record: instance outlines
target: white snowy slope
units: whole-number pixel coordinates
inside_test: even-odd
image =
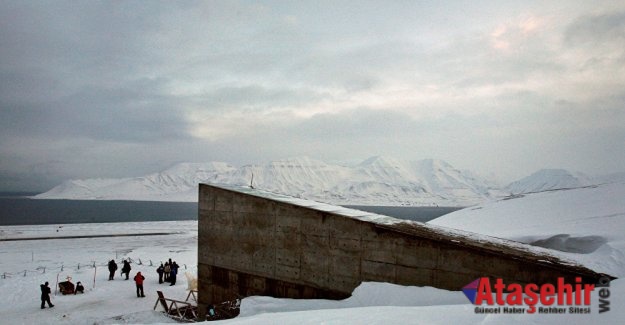
[[[528,176],[509,184],[505,189],[513,194],[531,193],[557,189],[575,188],[595,184],[595,181],[585,174],[577,172],[572,172],[562,169],[542,169]]]
[[[249,165],[237,168],[221,163],[214,162],[206,164],[181,164],[165,171],[142,177],[119,179],[93,179],[68,181],[34,198],[61,199],[108,199],[166,201],[197,201],[197,183],[215,183],[233,185],[252,185],[257,188],[282,194],[335,204],[385,205],[466,206],[507,194],[497,189],[496,185],[467,172],[459,171],[441,160],[426,160],[413,162],[396,160],[383,157],[373,157],[354,167],[334,165],[305,157],[299,157],[270,162],[263,165]]]
[[[456,211],[433,220],[427,223],[523,242],[556,250],[563,256],[580,263],[596,271],[619,277],[625,276],[625,181],[566,190],[557,190],[521,195],[494,202],[490,202]]]

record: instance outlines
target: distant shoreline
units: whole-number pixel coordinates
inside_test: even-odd
[[[10,198],[0,198],[0,225],[6,226],[17,225],[71,224],[78,223],[140,222],[149,221],[164,221],[197,220],[197,203],[173,202],[121,201],[91,200],[71,200],[35,199],[12,197]]]
[[[0,198],[0,226],[90,223],[131,222],[197,220],[198,214],[197,202],[140,201],[106,200],[39,199],[32,199],[13,196],[8,198]],[[401,219],[422,222],[426,222],[448,213],[461,209],[457,207],[442,207],[390,206],[342,205],[346,207]]]
[[[121,234],[94,235],[86,235],[64,236],[54,236],[36,237],[14,238],[0,238],[0,241],[17,241],[36,240],[40,240],[63,239],[69,239],[90,238],[113,237],[145,236],[168,235],[177,234],[175,233],[169,233],[163,232],[161,233],[143,233]]]

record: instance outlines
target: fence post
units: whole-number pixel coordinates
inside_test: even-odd
[[[152,262],[153,261],[149,260],[150,262],[150,266],[153,266]]]
[[[64,265],[61,266],[61,271],[63,271]]]
[[[24,270],[24,277],[26,277],[27,270]]]
[[[80,263],[78,263],[78,270],[80,270]]]
[[[138,265],[142,265],[142,262],[140,258],[138,260]]]

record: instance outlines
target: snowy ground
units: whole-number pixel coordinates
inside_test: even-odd
[[[93,324],[134,323],[167,323],[172,321],[152,309],[156,300],[156,290],[162,290],[167,297],[185,300],[187,293],[187,282],[184,272],[195,275],[197,262],[197,221],[179,221],[173,222],[86,224],[26,226],[0,226],[0,239],[38,237],[57,237],[96,234],[100,235],[115,234],[172,232],[172,235],[113,237],[11,241],[0,241],[0,271],[6,278],[0,278],[0,291],[3,297],[0,312],[3,324]],[[176,261],[181,267],[176,286],[159,285],[156,266],[169,258]],[[107,261],[114,258],[119,265],[120,259],[130,257],[133,261],[130,280],[122,280],[118,270],[114,281],[108,281]],[[71,276],[73,284],[80,280],[86,288],[85,295],[54,295],[57,276],[60,282]],[[55,306],[51,309],[40,310],[40,284],[49,281],[53,294],[51,301]],[[146,276],[145,289],[147,298],[137,298],[132,277],[139,271]]]
[[[0,283],[2,324],[104,324],[127,323],[160,324],[174,322],[153,309],[156,299],[156,290],[162,290],[166,297],[184,300],[188,292],[184,271],[195,276],[197,259],[197,222],[191,221],[166,222],[23,226],[0,226],[0,239],[89,235],[152,233],[173,233],[168,235],[7,241],[0,241]],[[611,283],[610,311],[599,315],[597,290],[592,293],[592,314],[517,314],[478,314],[461,291],[449,291],[426,287],[407,287],[381,283],[364,283],[354,291],[352,297],[342,301],[277,299],[266,297],[249,297],[242,301],[240,317],[218,323],[229,324],[531,324],[619,324],[625,317],[625,280],[616,280]],[[453,213],[433,222],[500,237],[538,243],[570,251],[557,253],[581,262],[594,269],[620,277],[625,276],[625,233],[625,208],[624,204],[625,184],[613,184],[592,188],[534,194],[519,198],[491,203]],[[41,310],[39,284],[49,281],[54,291],[57,276],[61,282],[70,275],[73,282],[81,281],[87,289],[84,295],[71,296],[53,295],[54,308]],[[140,271],[146,275],[146,298],[136,298],[133,280],[122,280],[118,273],[114,281],[109,281],[105,263],[111,259],[121,260],[128,257],[133,259],[131,276]],[[175,260],[182,266],[177,285],[172,287],[158,284],[155,268],[157,263],[168,258]]]

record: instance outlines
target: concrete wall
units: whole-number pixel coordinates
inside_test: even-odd
[[[252,295],[265,295],[295,298],[345,298],[363,281],[387,282],[405,285],[430,286],[456,291],[481,276],[501,277],[510,282],[535,283],[554,282],[559,275],[570,279],[581,274],[588,282],[599,276],[588,269],[559,266],[552,261],[543,263],[548,257],[536,256],[503,246],[491,246],[473,242],[469,239],[460,240],[447,238],[441,234],[410,226],[386,226],[217,187],[201,184],[199,196],[199,226],[198,253],[199,299],[200,313],[207,305]]]

